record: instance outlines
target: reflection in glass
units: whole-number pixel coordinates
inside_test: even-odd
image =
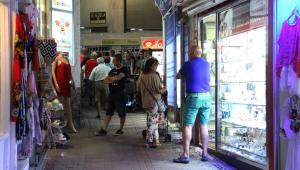
[[[210,81],[211,87],[212,105],[211,110],[209,126],[209,147],[214,149],[215,147],[215,118],[215,80],[216,76],[215,72],[216,68],[215,67],[216,63],[215,60],[216,56],[215,55],[216,51],[215,47],[216,37],[216,14],[212,14],[203,18],[201,21],[201,38],[202,54],[205,59],[210,63],[211,69],[211,83]]]

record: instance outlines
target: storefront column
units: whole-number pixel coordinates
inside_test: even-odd
[[[11,98],[10,94],[11,88],[11,82],[8,80],[11,80],[11,70],[12,48],[12,39],[13,41],[12,35],[13,31],[11,30],[12,26],[13,16],[12,8],[15,1],[9,0],[0,0],[0,19],[1,23],[0,28],[0,66],[1,64],[0,71],[0,104],[0,170],[17,170],[17,154],[15,135],[15,124],[10,122],[10,108],[11,102],[10,104]]]

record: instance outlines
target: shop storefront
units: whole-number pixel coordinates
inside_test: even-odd
[[[158,60],[159,64],[157,69],[159,74],[160,74],[162,80],[164,81],[165,79],[165,70],[164,72],[165,65],[165,61],[163,53],[163,48],[164,44],[162,38],[163,37],[141,37],[140,49],[143,50],[152,50],[152,56]]]
[[[235,1],[195,2],[188,5],[171,9],[172,10],[179,10],[180,18],[174,21],[183,31],[181,37],[189,37],[189,40],[181,39],[181,48],[175,52],[184,52],[185,55],[174,56],[174,50],[168,48],[168,42],[166,42],[166,58],[172,58],[174,65],[177,59],[187,61],[186,53],[188,44],[195,44],[201,46],[203,50],[203,57],[211,64],[211,85],[212,105],[211,120],[209,124],[209,148],[211,152],[236,167],[247,169],[274,169],[275,156],[274,141],[276,135],[274,129],[276,125],[276,121],[274,109],[275,103],[273,95],[275,88],[273,90],[273,71],[272,34],[273,8],[272,10],[273,3],[266,0],[239,0]],[[184,99],[185,94],[177,91],[184,89],[178,84],[175,89],[178,94],[169,100]],[[166,40],[175,36],[175,32],[173,36],[166,35]],[[166,20],[167,22],[173,15],[169,15]],[[175,68],[180,68],[180,61]],[[195,141],[197,144],[197,137],[195,134]],[[171,64],[167,64],[167,69],[169,68]],[[172,29],[166,27],[166,31]],[[174,24],[174,29],[178,26]],[[178,42],[174,40],[172,43]]]
[[[0,60],[1,64],[0,69],[0,163],[0,169],[19,170],[27,169],[31,166],[37,166],[45,148],[51,148],[56,145],[59,140],[55,135],[53,128],[54,125],[51,117],[47,117],[46,110],[48,110],[54,114],[55,111],[54,107],[59,105],[48,95],[52,88],[49,80],[51,72],[50,67],[51,63],[56,55],[57,51],[68,53],[69,60],[71,60],[72,69],[76,85],[80,88],[79,81],[80,77],[76,70],[80,70],[79,65],[79,57],[76,58],[76,53],[79,56],[79,50],[74,50],[80,43],[75,43],[74,39],[80,39],[75,34],[73,30],[80,31],[74,27],[79,21],[72,22],[76,15],[72,14],[79,10],[79,1],[70,1],[72,10],[74,4],[74,10],[65,11],[57,6],[65,6],[69,3],[62,1],[51,1],[39,0],[35,1],[27,0],[2,0],[0,3]],[[53,9],[62,12],[65,12],[71,15],[70,22],[65,20],[64,24],[65,32],[72,30],[67,36],[70,34],[70,38],[64,36],[64,43],[68,43],[72,45],[64,44],[60,45],[57,38],[61,36],[53,34],[54,27],[51,21],[57,19],[50,15]],[[54,134],[50,134],[50,128],[52,133]],[[56,9],[53,8],[56,4]]]

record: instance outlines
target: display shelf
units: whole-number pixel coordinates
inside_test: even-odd
[[[261,130],[265,130],[266,128],[266,124],[264,123],[260,123],[256,121],[252,120],[253,121],[235,121],[228,119],[222,119],[222,123],[225,123],[238,126],[250,128],[256,128]]]
[[[237,84],[252,83],[265,83],[265,81],[259,81],[249,80],[251,81],[247,81],[233,82],[221,82],[220,80],[219,85]]]
[[[222,61],[222,58],[220,59],[221,61],[219,61],[219,64],[223,64],[236,63],[242,63],[257,62],[259,60],[265,60],[265,58],[259,57],[252,57],[254,58],[249,58],[241,60],[242,59],[230,60]]]
[[[227,146],[234,149],[242,151],[247,152],[247,154],[252,155],[254,155],[258,157],[264,158],[267,156],[261,153],[254,153],[255,151],[248,148],[246,147],[249,145],[245,144],[247,145],[243,145],[241,142],[240,144],[235,142],[236,143],[223,143],[223,145]],[[243,147],[238,147],[233,145],[234,144],[239,145],[241,146],[245,146]],[[264,151],[266,151],[265,149]]]
[[[257,103],[251,102],[244,101],[246,102],[237,101],[223,100],[220,101],[223,105],[224,103],[229,104],[244,105],[259,106],[266,106],[266,104]]]
[[[241,156],[245,158],[256,162],[261,164],[265,165],[267,164],[267,160],[266,157],[256,154],[255,154],[252,152],[251,152],[238,148],[225,144],[222,144],[220,148],[221,149],[226,152],[230,152],[231,154],[235,154]],[[247,155],[247,157],[244,156]]]

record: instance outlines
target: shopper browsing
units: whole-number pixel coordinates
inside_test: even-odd
[[[108,76],[104,81],[109,84],[109,93],[110,91],[108,98],[108,106],[105,119],[104,122],[104,127],[100,130],[96,132],[95,133],[96,136],[102,135],[106,135],[108,126],[115,111],[119,114],[120,120],[120,128],[116,131],[115,135],[119,135],[123,134],[123,128],[125,123],[126,117],[126,100],[124,92],[125,86],[126,78],[128,75],[128,70],[122,64],[122,57],[120,54],[116,54],[113,59],[113,63],[116,67],[110,71]]]
[[[143,106],[147,114],[147,133],[146,138],[147,142],[147,146],[153,147],[155,148],[160,145],[159,139],[158,128],[158,124],[160,116],[163,115],[163,114],[166,109],[166,107],[162,99],[162,94],[166,92],[166,90],[163,86],[161,82],[160,78],[156,71],[157,69],[158,64],[158,60],[154,58],[149,58],[151,59],[148,59],[145,65],[145,69],[143,72],[140,76],[137,83],[138,87],[138,90],[141,91],[141,95]]]
[[[103,57],[101,57],[96,60],[100,63],[93,69],[93,70],[90,75],[89,80],[94,82],[95,88],[95,97],[97,112],[97,118],[100,118],[100,113],[102,107],[102,109],[105,107],[107,95],[108,95],[108,85],[104,83],[104,80],[108,75],[111,70],[111,68],[104,63],[104,61]]]
[[[94,86],[93,82],[89,80],[89,77],[92,71],[97,65],[98,64],[96,58],[97,60],[98,55],[95,51],[91,53],[91,59],[88,60],[85,65],[85,89],[87,90],[85,90],[89,98],[89,104],[92,105],[92,103],[94,95]]]
[[[189,61],[184,64],[177,74],[176,79],[185,79],[186,83],[186,92],[187,94],[185,104],[183,108],[183,121],[184,125],[183,138],[183,152],[179,158],[173,160],[174,162],[179,163],[189,163],[190,160],[189,155],[189,150],[192,133],[192,128],[195,122],[197,116],[199,116],[200,124],[200,132],[203,149],[201,161],[208,161],[207,153],[208,141],[208,125],[209,119],[211,106],[210,85],[210,68],[209,64],[205,59],[201,58],[201,48],[197,46],[191,46],[189,53]]]

